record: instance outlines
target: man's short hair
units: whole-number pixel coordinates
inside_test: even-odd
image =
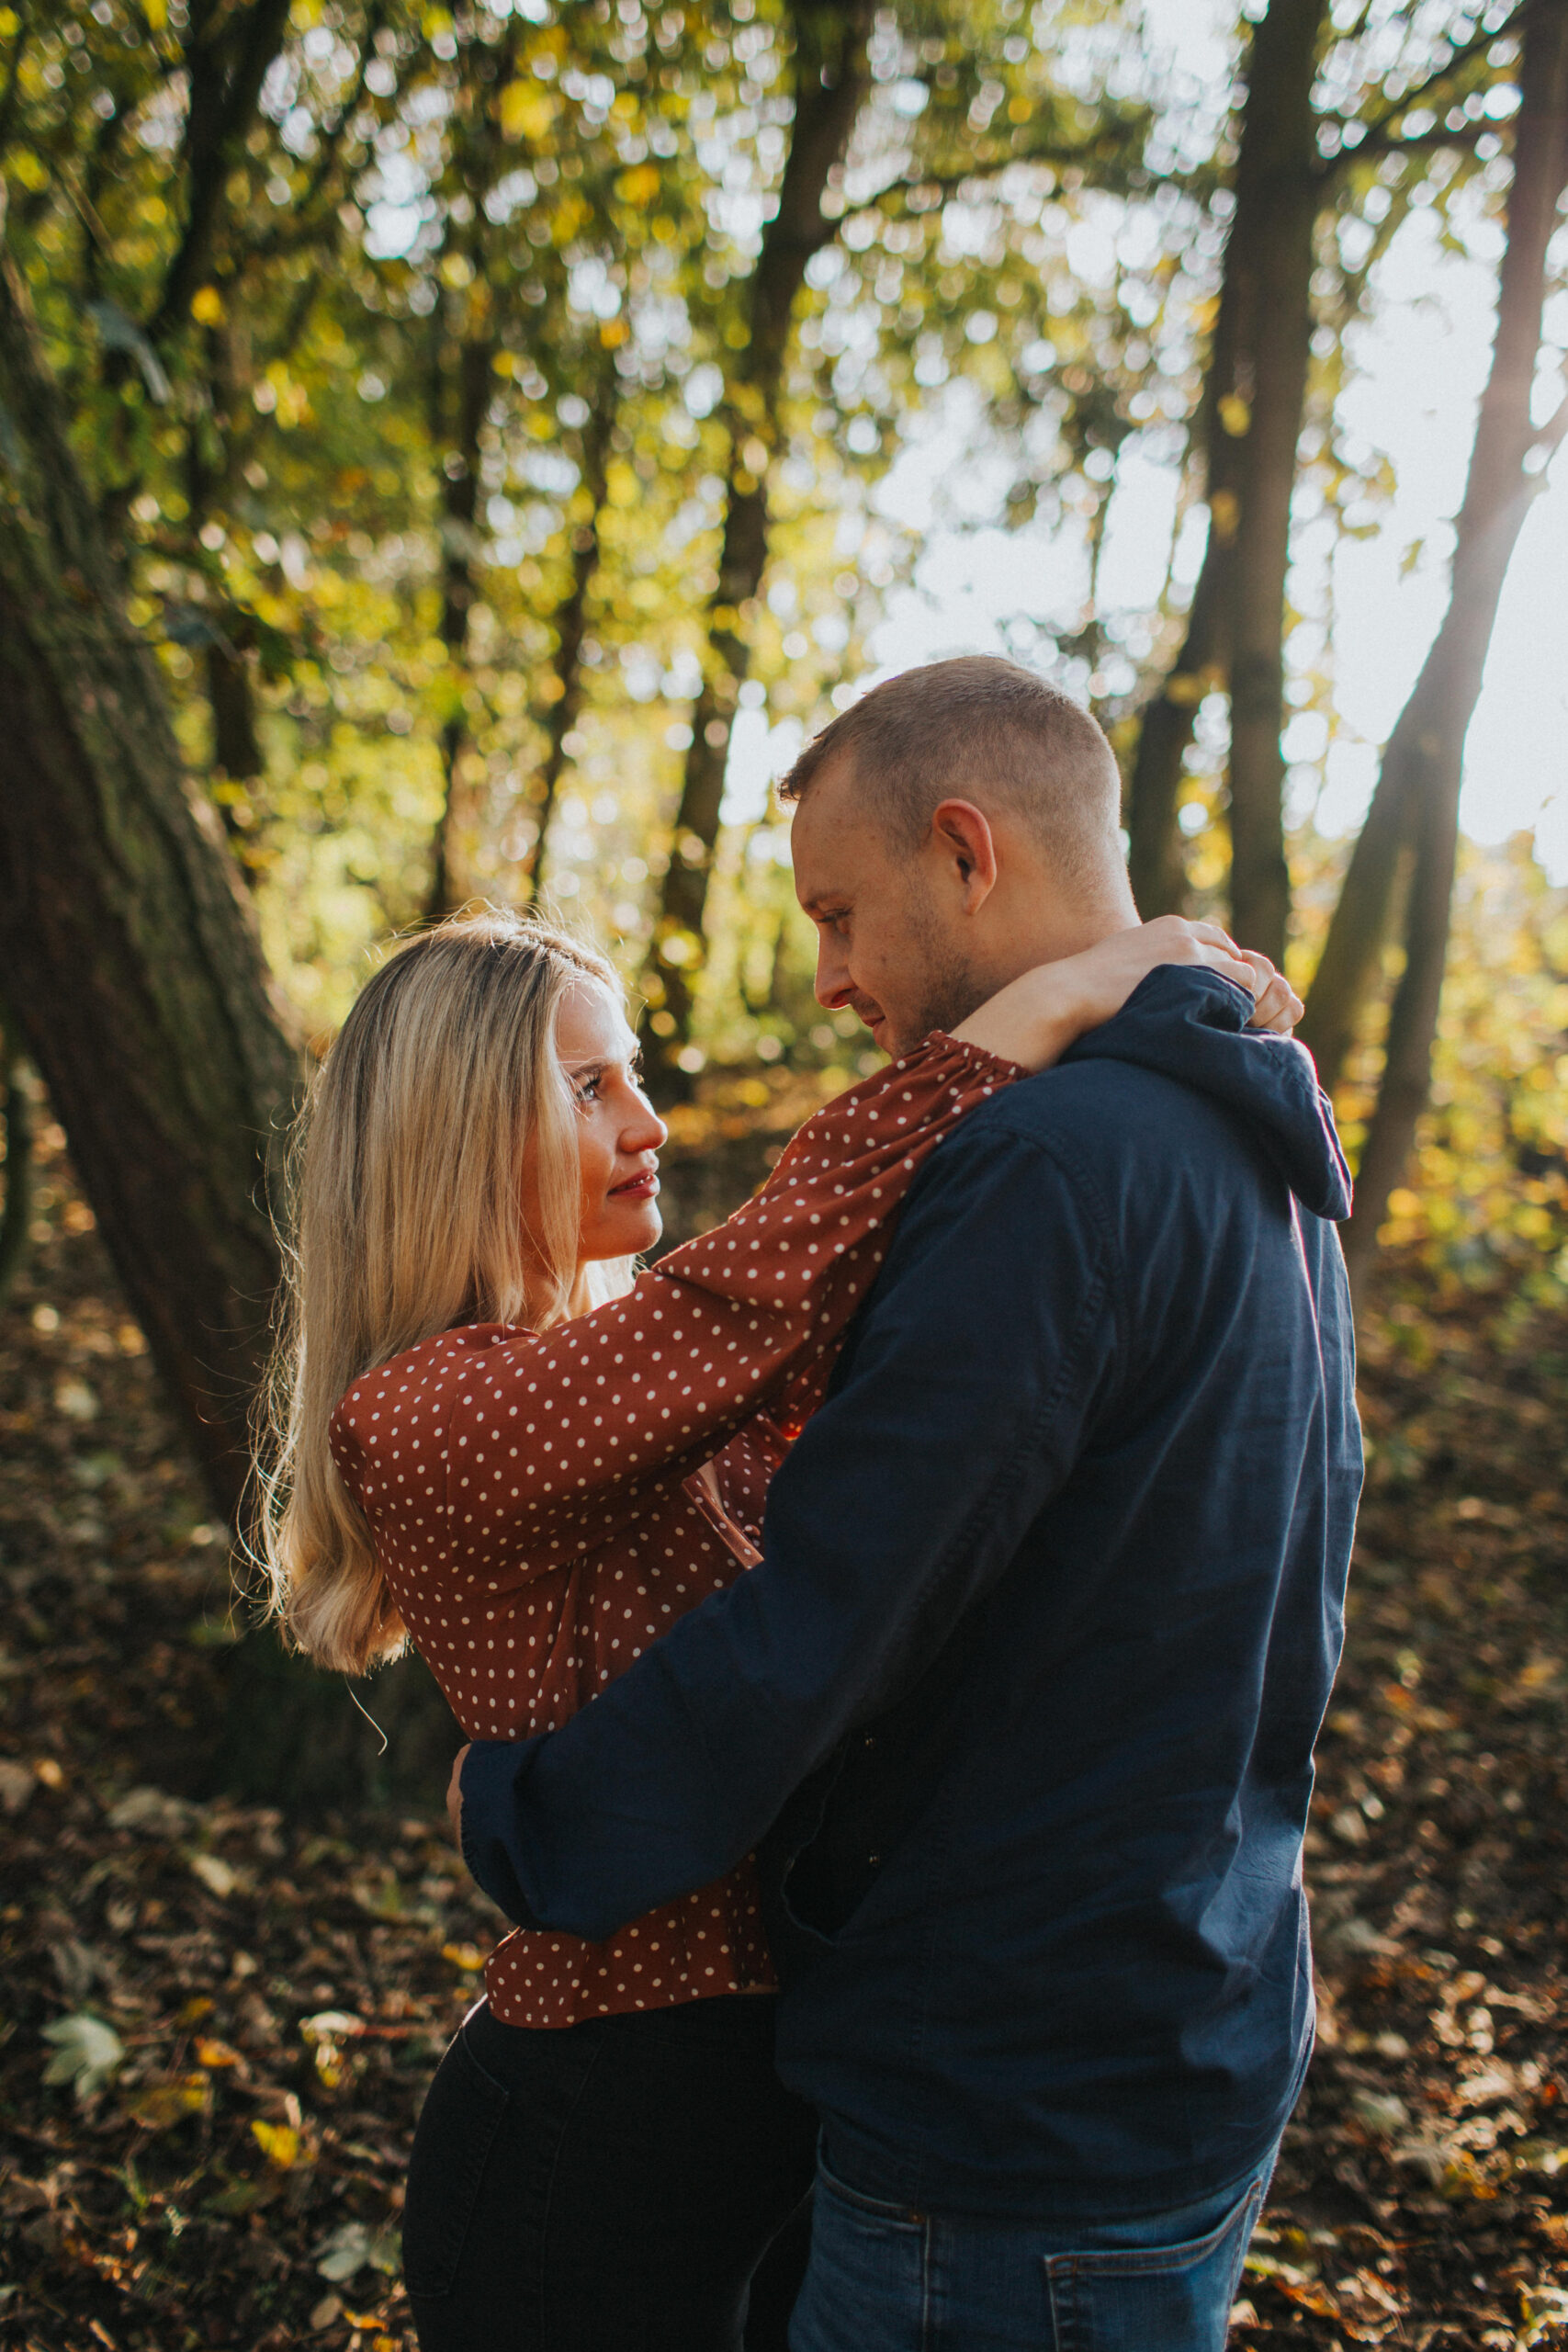
[[[1122,872],[1117,770],[1108,741],[1094,718],[1066,694],[1013,662],[995,657],[967,656],[938,662],[886,680],[830,722],[809,744],[779,785],[781,798],[797,802],[829,763],[847,762],[855,791],[882,821],[896,850],[912,855],[929,835],[932,812],[944,798],[960,797],[1014,813],[1024,821],[1063,881],[1081,888]]]

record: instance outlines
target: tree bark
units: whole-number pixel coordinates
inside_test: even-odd
[[[650,1088],[665,1102],[689,1091],[678,1059],[689,1038],[694,981],[704,957],[704,922],[734,714],[750,662],[747,608],[758,594],[768,554],[767,468],[774,454],[793,308],[810,255],[833,240],[838,224],[822,211],[832,172],[842,163],[868,84],[866,47],[874,12],[867,0],[841,8],[818,0],[793,0],[795,114],[777,212],[767,224],[748,293],[747,335],[726,398],[730,464],[717,585],[709,605],[703,682],[691,718],[692,734],[645,988],[649,1010],[644,1024]]]
[[[1449,937],[1465,738],[1476,703],[1508,562],[1542,475],[1527,463],[1546,437],[1531,423],[1531,399],[1547,287],[1547,253],[1568,175],[1568,0],[1539,0],[1525,20],[1519,74],[1520,96],[1492,368],[1481,402],[1464,500],[1457,521],[1450,605],[1398,729],[1402,779],[1392,790],[1409,812],[1416,852],[1405,920],[1406,963],[1392,1005],[1384,1072],[1359,1170],[1355,1210],[1346,1235],[1346,1254],[1354,1283],[1366,1272],[1391,1193],[1404,1170],[1427,1100]]]
[[[442,607],[438,632],[453,663],[460,668],[466,658],[471,607],[475,599],[474,560],[479,469],[479,438],[492,395],[495,339],[489,332],[449,346],[440,308],[435,312],[432,385],[432,424],[437,448],[446,445],[442,465]],[[437,922],[461,901],[456,839],[463,805],[459,765],[470,737],[466,714],[456,710],[441,729],[444,798],[434,837],[425,913],[427,921]]]
[[[1145,714],[1128,791],[1130,881],[1145,918],[1179,910],[1187,888],[1177,809],[1186,752],[1204,693],[1230,680],[1233,685],[1233,910],[1238,889],[1247,941],[1280,957],[1269,938],[1283,939],[1286,903],[1279,763],[1283,600],[1290,503],[1310,350],[1312,246],[1322,192],[1311,99],[1325,0],[1272,0],[1252,38],[1218,311],[1201,419],[1211,527],[1180,655]]]
[[[523,871],[527,901],[536,903],[543,888],[547,842],[560,781],[567,763],[566,741],[581,716],[583,701],[582,647],[587,629],[588,599],[598,570],[600,554],[599,523],[606,494],[607,460],[619,405],[618,379],[612,368],[600,383],[581,440],[581,485],[591,502],[591,514],[572,530],[570,585],[553,618],[557,639],[551,672],[558,691],[545,717],[547,752],[536,786],[536,831]]]
[[[1230,746],[1231,922],[1236,935],[1283,965],[1289,922],[1290,887],[1284,845],[1282,752],[1285,599],[1292,503],[1310,357],[1314,228],[1322,194],[1312,97],[1325,0],[1274,0],[1256,36],[1248,127],[1256,132],[1238,162],[1236,201],[1257,226],[1240,263],[1251,279],[1244,300],[1249,321],[1250,416],[1241,438],[1240,505],[1230,579],[1231,742]]]
[[[248,1410],[264,1355],[278,1259],[265,1196],[299,1082],[299,1059],[273,997],[248,910],[212,815],[187,791],[155,662],[126,616],[119,577],[61,423],[59,394],[39,352],[18,273],[0,263],[0,398],[11,429],[0,481],[0,697],[7,716],[0,744],[0,967],[29,1053],[43,1077],[118,1274],[171,1393],[180,1405],[216,1507],[232,1517],[246,1471]]]

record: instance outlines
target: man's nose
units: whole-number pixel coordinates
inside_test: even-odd
[[[852,984],[840,944],[830,933],[819,933],[815,993],[818,1001],[827,1009],[835,1009],[846,1001],[852,991]]]

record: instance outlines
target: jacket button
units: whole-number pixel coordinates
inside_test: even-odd
[[[874,1733],[868,1733],[863,1736],[863,1747],[869,1749],[875,1747],[877,1743],[877,1736]]]
[[[872,1853],[867,1858],[867,1863],[868,1867],[875,1868],[880,1866],[883,1858],[877,1853]]]

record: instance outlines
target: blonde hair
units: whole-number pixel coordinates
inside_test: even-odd
[[[366,985],[318,1073],[294,1137],[293,1220],[276,1351],[264,1399],[256,1542],[276,1612],[295,1645],[322,1665],[357,1674],[400,1652],[407,1634],[377,1558],[369,1524],[341,1480],[328,1444],[331,1415],[356,1378],[439,1332],[472,1321],[546,1328],[564,1318],[578,1271],[581,1193],[570,1094],[554,1052],[557,1014],[564,993],[584,977],[622,993],[611,966],[567,934],[499,909],[446,922],[401,947]],[[631,1261],[593,1269],[595,1296],[613,1296],[630,1283]],[[525,1227],[522,1174],[525,1143],[533,1144],[537,1230]]]

